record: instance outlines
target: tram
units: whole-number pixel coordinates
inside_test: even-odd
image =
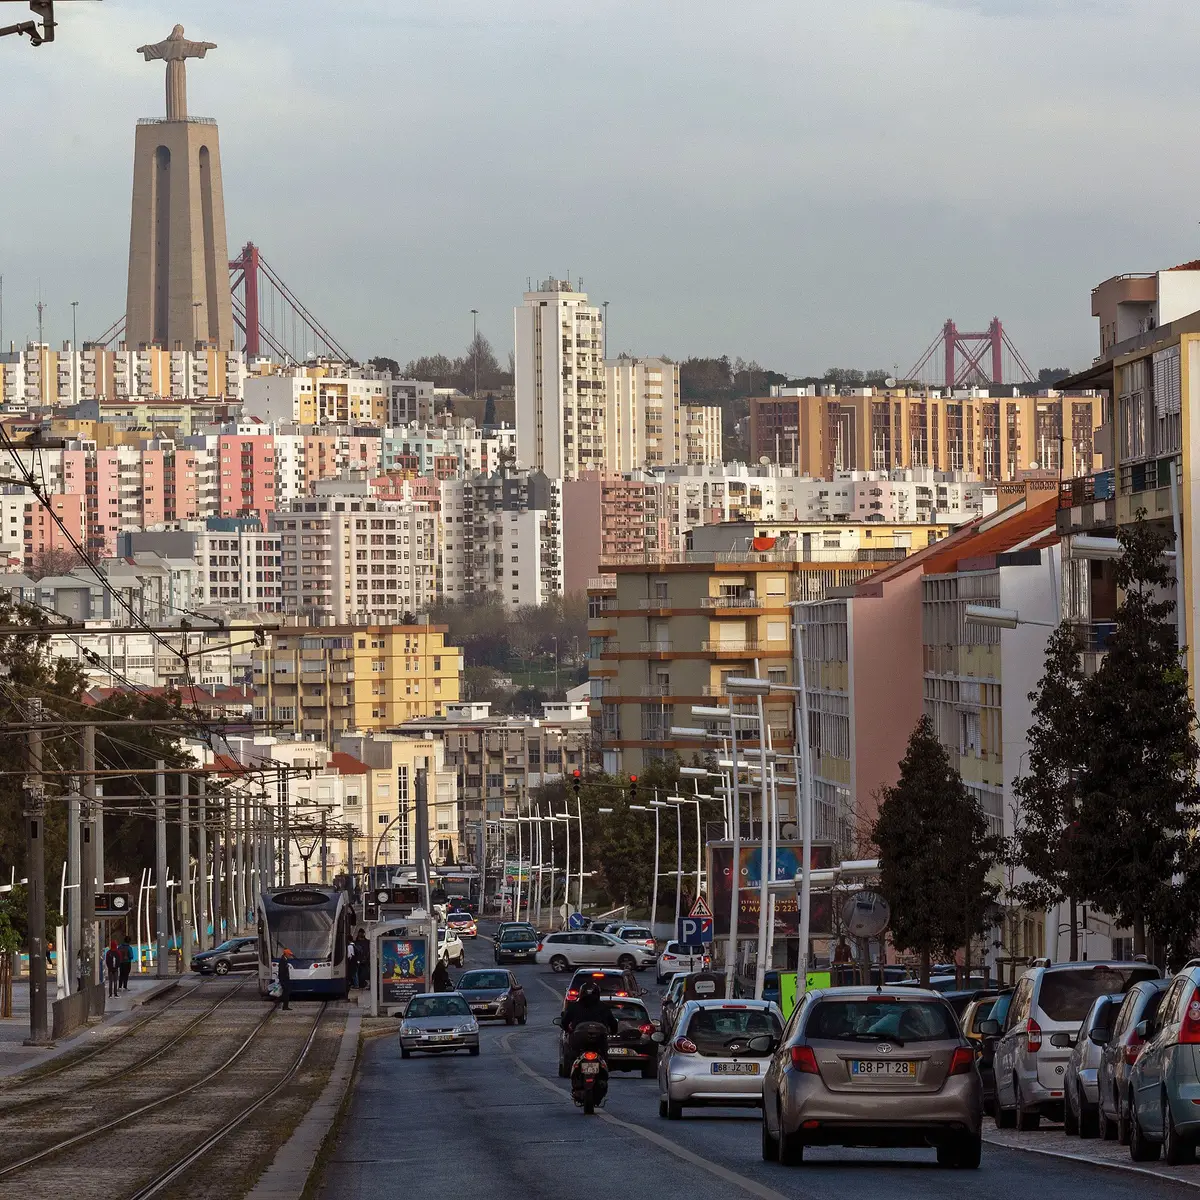
[[[266,998],[276,977],[279,958],[285,948],[291,949],[291,993],[293,997],[347,998],[349,986],[347,945],[351,935],[351,910],[346,891],[323,885],[302,884],[265,890],[259,897],[257,916],[258,948],[258,979],[260,995]]]

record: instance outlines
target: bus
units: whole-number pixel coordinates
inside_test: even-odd
[[[297,998],[310,997],[346,999],[349,988],[347,945],[350,939],[351,910],[346,892],[328,885],[300,884],[266,890],[259,896],[257,917],[259,992],[266,999],[277,976],[277,964],[284,947],[292,950],[291,973],[291,995]]]

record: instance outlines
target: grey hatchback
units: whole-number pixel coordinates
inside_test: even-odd
[[[960,1031],[954,1010],[937,992],[914,988],[844,987],[810,992],[792,1013],[763,1079],[762,1155],[764,1160],[800,1165],[806,1146],[936,1147],[938,1164],[960,1168],[978,1168],[981,1154],[982,1090],[974,1053]]]
[[[1064,1132],[1069,1135],[1077,1134],[1082,1138],[1095,1138],[1100,1130],[1098,1095],[1098,1072],[1104,1049],[1112,1035],[1113,1024],[1124,999],[1121,994],[1103,994],[1093,1002],[1078,1031],[1076,1043],[1067,1062],[1064,1077]]]
[[[1116,1138],[1123,1146],[1129,1143],[1129,1079],[1134,1065],[1143,1048],[1144,1038],[1137,1032],[1142,1021],[1153,1021],[1170,981],[1162,979],[1141,981],[1126,993],[1113,1026],[1111,1036],[1103,1047],[1098,1071],[1097,1086],[1101,1132],[1106,1141]]]

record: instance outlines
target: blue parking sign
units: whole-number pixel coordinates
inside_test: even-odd
[[[677,940],[686,945],[700,946],[713,942],[713,923],[711,917],[699,917],[689,916],[679,918],[677,930]]]

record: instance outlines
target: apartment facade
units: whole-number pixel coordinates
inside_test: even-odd
[[[693,465],[723,462],[722,410],[717,406],[686,404],[681,407],[681,415],[683,435],[680,462]]]
[[[380,428],[388,423],[392,392],[390,378],[379,378],[376,372],[356,369],[335,369],[322,365],[313,367],[291,367],[268,374],[250,374],[245,381],[243,408],[246,415],[267,423],[291,423],[303,425],[354,424]]]
[[[551,478],[572,479],[581,471],[603,469],[606,455],[603,343],[603,317],[599,308],[588,303],[587,293],[575,290],[569,281],[547,279],[538,291],[524,293],[523,303],[514,310],[517,466],[542,471]]]
[[[437,716],[459,698],[461,651],[444,644],[446,626],[361,624],[357,625],[290,626],[268,634],[265,646],[255,649],[253,665],[256,719],[285,722],[293,737],[331,742],[335,736],[350,731],[386,731],[406,720]]]
[[[605,450],[604,463],[611,472],[670,465],[679,462],[686,449],[681,417],[680,396],[680,372],[678,364],[662,358],[634,358],[627,356],[605,362],[604,419]]]

